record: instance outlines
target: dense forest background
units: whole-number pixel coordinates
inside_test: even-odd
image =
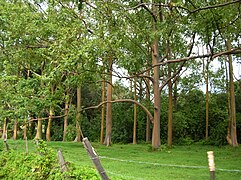
[[[0,0],[0,102],[0,124],[2,136],[30,139],[36,138],[57,141],[80,141],[83,136],[87,136],[91,141],[98,141],[107,145],[114,143],[128,143],[151,142],[154,148],[159,148],[161,143],[169,146],[173,144],[188,144],[196,142],[218,145],[229,144],[236,147],[241,141],[241,72],[240,68],[241,4],[239,0],[233,1],[220,0],[216,1],[183,1],[179,0],[161,1],[150,0],[132,1],[116,0],[94,1],[82,0],[44,1],[40,0],[28,1]]]

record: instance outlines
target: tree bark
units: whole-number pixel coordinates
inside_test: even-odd
[[[69,106],[69,94],[67,91],[65,102],[65,109],[64,124],[63,139],[63,141],[66,141],[67,131],[68,124],[68,120]]]
[[[173,112],[173,107],[172,98],[173,100],[172,91],[172,83],[171,79],[168,83],[168,146],[171,147],[172,147],[172,128]],[[168,68],[168,76],[171,77],[171,68],[169,63]]]
[[[131,79],[129,80],[130,84],[130,91],[129,89],[130,94],[130,98],[133,98],[133,80]],[[131,75],[130,74],[130,76],[131,76]]]
[[[177,101],[178,96],[177,87],[177,78],[175,82],[174,81],[173,95],[173,101],[174,111],[177,111],[178,110]]]
[[[27,138],[27,124],[25,124],[24,127],[24,140],[28,139]]]
[[[52,120],[53,112],[53,108],[50,108],[49,115],[48,123],[46,133],[46,139],[47,141],[51,141],[51,132]]]
[[[136,134],[137,128],[136,130],[137,122],[137,106],[138,105],[134,104],[134,117],[133,132],[133,144],[136,144],[137,143],[136,138]],[[134,100],[136,101],[137,100],[137,96],[136,89],[137,88],[136,85],[136,79],[134,79]]]
[[[17,138],[18,125],[18,121],[16,119],[14,122],[13,138],[13,140],[16,140]]]
[[[236,114],[235,97],[234,89],[233,74],[232,56],[228,55],[229,73],[230,83],[229,81],[230,87],[230,102],[231,118],[230,135],[231,145],[234,147],[238,146],[237,138],[236,125]],[[230,50],[231,50],[231,42],[229,41],[227,41],[227,49]]]
[[[53,107],[50,107],[49,113],[49,117],[48,122],[46,133],[46,139],[47,141],[51,141],[51,131],[52,121],[52,117],[54,113]],[[51,94],[53,97],[54,91],[54,86],[52,86],[51,89]]]
[[[148,115],[146,117],[146,143],[150,143],[150,137],[151,139],[150,134],[150,119]],[[147,105],[149,109],[150,105],[150,80],[148,77],[147,80],[146,85],[147,83],[146,92],[146,97],[148,105]],[[150,71],[151,70],[147,71],[147,76],[150,77]]]
[[[100,140],[100,144],[103,144],[104,138],[104,128],[105,114],[105,104],[102,104],[101,115],[101,127]],[[106,101],[105,100],[105,81],[103,81],[102,84],[102,102]]]
[[[206,69],[206,73],[204,72],[205,81],[206,85],[206,96],[205,94],[206,98],[206,130],[205,137],[207,141],[209,135],[208,132],[209,127],[208,129],[209,123],[209,71],[208,73],[209,69],[209,63],[207,59]]]
[[[35,138],[36,139],[42,139],[42,120],[38,120],[37,123],[37,132]]]
[[[7,118],[4,119],[3,130],[2,139],[4,139],[4,138],[7,133],[7,122],[8,124],[7,120],[8,122]]]
[[[167,140],[169,148],[170,147],[172,147],[172,133],[173,117],[173,93],[172,95],[173,88],[173,84],[171,79],[172,77],[172,64],[168,64],[168,80],[169,78],[168,85],[168,136]],[[170,41],[168,38],[167,43],[166,51],[167,55],[167,59],[171,59],[171,52]]]
[[[81,87],[77,87],[77,107],[76,122],[76,135],[75,142],[80,142],[81,140],[81,129],[80,125],[81,113],[80,114],[81,110]]]
[[[112,124],[112,103],[109,102],[112,101],[112,69],[113,61],[112,57],[110,57],[109,62],[108,75],[109,73],[109,83],[107,85],[107,100],[108,104],[107,102],[106,113],[106,134],[104,143],[106,146],[110,146],[111,144],[111,140]]]
[[[154,73],[153,78],[153,85],[154,103],[154,118],[153,122],[152,141],[152,148],[154,149],[158,149],[160,146],[160,98],[159,83],[159,79],[160,69],[158,65],[159,61],[158,42],[158,37],[159,36],[155,35],[152,46],[152,54],[151,52],[152,60],[152,64],[154,68],[153,69]],[[154,34],[157,34],[157,23],[153,18],[153,26],[152,24]],[[157,16],[158,11],[156,5],[153,5],[152,8],[153,13],[156,18]]]

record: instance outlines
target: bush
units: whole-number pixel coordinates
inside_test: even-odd
[[[33,180],[58,179],[66,179],[67,176],[70,179],[74,179],[89,180],[87,179],[99,180],[100,178],[96,171],[94,169],[87,167],[77,167],[72,164],[69,165],[69,172],[61,173],[59,165],[57,161],[56,155],[53,150],[48,148],[44,142],[40,140],[36,146],[37,152],[26,155],[25,153],[20,153],[17,151],[12,150],[10,151],[0,151],[0,179],[29,179]]]
[[[75,139],[76,135],[76,126],[71,124],[70,123],[67,127],[66,141],[73,141]]]
[[[209,119],[209,136],[208,140],[209,144],[214,145],[218,145],[218,146],[227,144],[226,138],[227,134],[228,120],[227,112],[224,111],[220,109],[216,108],[210,108]]]

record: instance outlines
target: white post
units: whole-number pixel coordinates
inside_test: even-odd
[[[210,180],[214,180],[215,178],[215,169],[214,158],[213,151],[209,151],[207,152],[208,158],[208,162],[210,174]]]

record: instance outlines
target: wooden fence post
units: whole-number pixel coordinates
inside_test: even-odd
[[[57,152],[59,164],[60,166],[61,172],[64,172],[68,170],[67,165],[66,167],[66,162],[65,161],[62,153],[60,149],[57,151]]]
[[[88,138],[83,138],[83,144],[89,156],[93,162],[95,166],[103,180],[109,180],[109,179],[106,173],[101,164],[98,156],[94,150],[94,148],[93,148],[88,140]]]
[[[209,151],[207,152],[208,156],[208,160],[210,175],[210,180],[215,180],[215,169],[214,158],[213,151]]]

